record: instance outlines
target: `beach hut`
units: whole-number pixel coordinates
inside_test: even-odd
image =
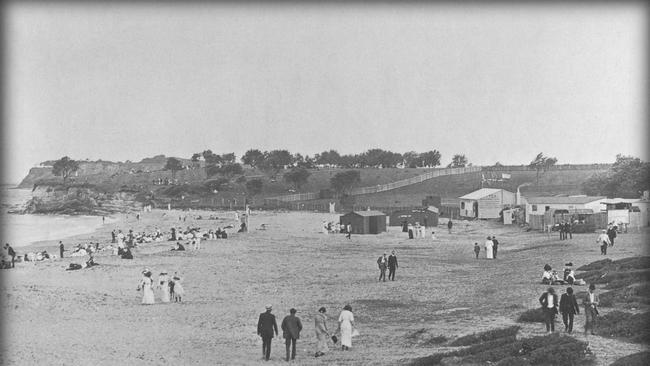
[[[544,216],[548,211],[562,209],[571,211],[574,210],[591,210],[591,212],[597,213],[601,211],[601,203],[607,198],[600,196],[574,196],[564,197],[552,196],[550,197],[523,197],[522,200],[525,204],[526,218],[526,222],[530,223],[537,220],[532,216]],[[549,220],[543,220],[545,225],[552,225],[555,224],[547,221]]]
[[[435,207],[431,206],[429,207],[402,209],[393,211],[389,216],[389,226],[400,226],[405,222],[413,225],[418,223],[426,227],[432,227],[438,225],[439,210]]]
[[[460,216],[463,217],[485,219],[490,219],[499,218],[502,210],[507,207],[511,207],[515,205],[516,197],[514,193],[503,189],[489,188],[483,188],[463,196],[459,197],[460,203]]]
[[[352,228],[352,234],[377,234],[386,231],[386,216],[383,212],[370,210],[368,211],[353,211],[340,216],[340,224],[343,225],[351,224]]]

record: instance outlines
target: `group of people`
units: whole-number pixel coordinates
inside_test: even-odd
[[[389,280],[394,281],[396,269],[398,268],[398,263],[396,255],[394,249],[389,257],[384,251],[383,256],[381,256],[377,259],[377,263],[380,271],[379,277],[379,281],[386,282],[386,269],[390,270],[388,276]]]
[[[421,238],[425,238],[426,236],[427,229],[425,225],[421,225],[419,222],[415,222],[415,224],[407,223],[405,220],[402,224],[402,232],[408,233],[408,239]],[[432,238],[434,234],[432,231]]]
[[[558,224],[558,230],[560,234],[560,240],[566,240],[568,235],[568,239],[572,239],[572,236],[573,228],[571,223],[567,221],[567,222],[562,221],[562,222]]]
[[[575,272],[572,268],[573,264],[574,263],[570,262],[565,264],[562,277],[561,279],[557,271],[552,269],[552,268],[549,264],[545,264],[544,269],[542,276],[542,284],[555,285],[561,285],[566,284],[575,285],[585,284],[583,280],[575,278]]]
[[[497,257],[499,242],[494,234],[493,236],[488,236],[484,244],[485,251],[486,255],[486,259],[496,259]],[[478,259],[481,248],[476,241],[474,244],[474,251],[476,259]]]
[[[347,234],[351,234],[352,228],[350,223],[346,224],[342,224],[339,222],[333,222],[323,221],[321,227],[322,233],[329,234],[340,234],[338,233]]]
[[[262,339],[262,358],[268,361],[270,358],[272,340],[274,336],[278,336],[278,328],[275,316],[272,312],[272,305],[269,304],[265,306],[265,312],[259,315],[257,327],[257,333]],[[303,326],[300,318],[296,316],[297,311],[295,308],[291,308],[288,315],[283,318],[280,329],[283,331],[283,338],[285,339],[286,361],[294,360],[296,356],[296,344],[302,330]],[[317,342],[315,357],[320,357],[330,350],[328,344],[330,340],[335,344],[339,342],[338,337],[330,332],[327,326],[326,308],[321,306],[314,318],[314,326]],[[338,326],[334,333],[340,333],[340,342],[342,351],[349,350],[352,345],[352,337],[358,333],[355,328],[354,319],[351,305],[345,305],[338,318]]]
[[[161,271],[155,283],[152,278],[152,273],[148,268],[142,271],[143,277],[137,288],[138,291],[143,291],[142,304],[148,305],[155,304],[154,289],[158,290],[160,301],[163,303],[168,303],[172,301],[177,302],[182,302],[182,297],[184,294],[184,290],[182,285],[180,276],[175,272],[173,277],[169,276],[166,270]]]
[[[565,332],[572,333],[573,329],[574,317],[576,314],[580,314],[579,306],[572,287],[567,287],[565,292],[559,299],[553,287],[549,287],[547,291],[542,294],[539,299],[544,317],[544,321],[547,333],[553,333],[555,330],[555,317],[558,313],[562,314],[562,318],[565,328]],[[584,311],[585,315],[585,336],[589,332],[593,335],[598,313],[599,298],[595,291],[596,288],[594,284],[590,284],[588,293],[583,300]]]

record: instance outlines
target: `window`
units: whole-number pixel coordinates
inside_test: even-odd
[[[550,206],[545,206],[545,211],[549,211],[550,210]]]
[[[532,210],[533,212],[537,211],[537,205],[532,205]]]
[[[465,209],[465,202],[461,202],[461,209]]]

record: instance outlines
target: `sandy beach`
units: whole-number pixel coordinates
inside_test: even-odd
[[[485,221],[457,221],[451,234],[447,233],[445,219],[423,239],[408,240],[397,226],[380,235],[354,235],[350,238],[319,233],[322,220],[336,221],[338,214],[253,211],[250,223],[251,231],[239,234],[230,228],[228,240],[205,240],[200,251],[172,252],[173,243],[167,241],[138,245],[133,260],[123,260],[107,251],[95,255],[99,266],[77,271],[65,271],[70,263],[80,263],[88,257],[74,257],[34,263],[17,263],[15,269],[2,271],[2,314],[3,324],[2,365],[49,365],[215,365],[284,364],[284,340],[275,337],[270,362],[261,359],[261,340],[256,334],[256,322],[266,303],[271,303],[279,324],[293,306],[305,326],[298,341],[297,365],[393,365],[440,351],[434,346],[423,346],[406,338],[415,331],[452,338],[471,333],[513,324],[522,311],[538,307],[537,298],[547,287],[539,283],[543,266],[547,263],[559,270],[570,260],[576,267],[602,258],[593,234],[574,234],[573,240],[559,241],[559,237]],[[235,223],[233,212],[187,212],[154,210],[137,221],[134,215],[120,216],[91,234],[85,234],[64,240],[66,248],[89,241],[109,245],[111,229],[151,232],[157,227],[166,232],[173,226],[197,226],[208,229]],[[316,343],[313,321],[318,307],[326,306],[329,329],[335,329],[337,316],[346,303],[352,306],[360,336],[354,338],[352,350],[345,352],[334,346],[324,357],[314,358]],[[182,276],[185,295],[182,303],[140,305],[142,293],[136,290],[143,268],[151,268],[155,279],[162,269]],[[592,336],[588,339],[600,365],[606,365],[625,355],[646,350],[646,346]],[[638,255],[647,255],[648,229],[621,234],[607,256],[613,260]],[[395,249],[399,260],[396,281],[378,282],[377,256]],[[500,242],[497,260],[474,259],[473,242],[483,245],[486,235],[496,235]],[[56,240],[18,249],[18,254],[46,248],[50,253],[58,253]],[[543,335],[543,325],[523,324],[519,335]],[[583,314],[576,317],[577,338],[582,339]],[[193,220],[191,215],[218,216],[219,220]],[[178,222],[178,215],[188,215],[187,222]],[[428,235],[436,230],[436,242]],[[257,230],[263,222],[267,230]],[[602,308],[603,314],[613,309]]]

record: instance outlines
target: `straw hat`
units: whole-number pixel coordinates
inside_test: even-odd
[[[270,304],[268,304],[265,306],[266,310],[272,310],[272,305]]]

